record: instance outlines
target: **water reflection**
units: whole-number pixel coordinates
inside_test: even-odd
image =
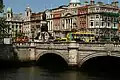
[[[101,74],[105,74],[103,73],[97,72],[100,74],[98,75],[95,74],[97,73],[92,74],[94,73],[86,72],[82,72],[75,70],[67,70],[59,71],[59,70],[57,71],[53,71],[46,69],[41,68],[36,66],[37,67],[25,67],[10,69],[6,69],[0,70],[0,80],[118,80],[120,79],[113,78],[110,76],[104,77],[106,76],[101,76],[99,75]]]

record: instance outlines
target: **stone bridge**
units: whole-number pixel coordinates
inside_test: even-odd
[[[34,60],[36,61],[40,59],[43,55],[51,53],[58,55],[62,58],[67,62],[69,66],[79,66],[79,67],[86,61],[94,57],[103,56],[111,56],[120,57],[120,43],[78,43],[74,42],[64,43],[65,42],[59,43],[44,43],[38,42],[36,43],[14,43],[14,49],[17,54],[19,58],[19,60],[24,61],[29,61]]]

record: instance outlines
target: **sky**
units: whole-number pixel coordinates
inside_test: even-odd
[[[45,9],[54,8],[61,5],[69,4],[69,1],[71,0],[3,0],[5,6],[5,10],[9,7],[11,7],[14,13],[19,13],[20,12],[24,13],[26,7],[28,4],[31,8],[33,13],[34,12],[39,12],[45,10]],[[102,0],[106,3],[110,2],[111,4],[111,0]],[[84,0],[81,1],[83,2]],[[120,3],[120,0],[119,1]]]

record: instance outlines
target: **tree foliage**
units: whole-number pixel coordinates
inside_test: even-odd
[[[21,32],[16,32],[16,38],[19,37],[23,37],[25,35]]]
[[[5,19],[1,17],[0,18],[0,38],[6,37],[9,36],[8,31],[9,29],[10,31],[9,25],[7,25]]]
[[[3,0],[0,0],[0,12],[1,14],[4,10],[2,9],[4,9]]]
[[[8,31],[10,30],[9,25],[8,26],[5,20],[5,18],[3,18],[3,16],[0,17],[0,38],[3,38],[9,36]],[[3,1],[4,0],[0,0],[0,11],[1,15],[2,15],[3,11],[4,8]]]

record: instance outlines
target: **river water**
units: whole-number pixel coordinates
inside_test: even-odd
[[[96,72],[100,74],[97,75],[96,73],[85,72],[82,72],[78,70],[67,70],[69,69],[63,70],[53,70],[45,69],[37,66],[34,66],[30,67],[24,67],[16,68],[4,69],[0,69],[0,80],[120,80],[120,78],[117,77],[116,79],[116,77],[106,76],[101,75],[105,73],[103,72],[104,73]],[[120,75],[119,72],[118,74]]]

